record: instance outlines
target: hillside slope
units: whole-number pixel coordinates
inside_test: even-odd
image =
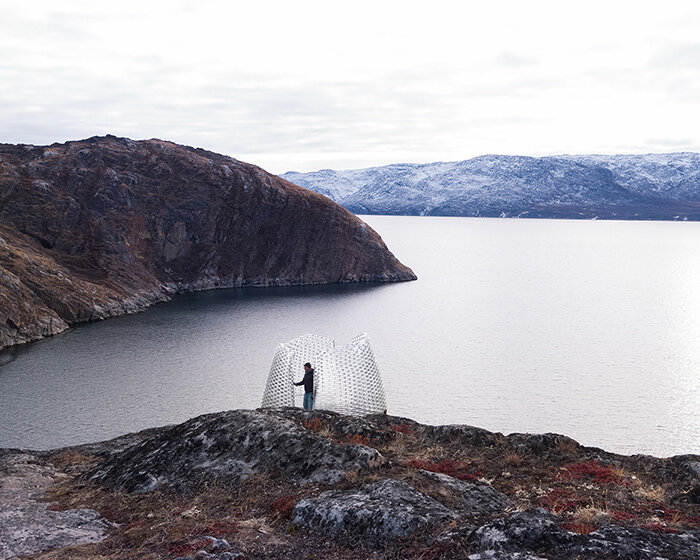
[[[289,285],[366,281],[399,281],[415,279],[413,272],[394,257],[375,231],[330,200],[233,158],[160,140],[136,141],[108,136],[44,147],[0,144],[0,348],[62,332],[72,324],[141,310],[178,292],[225,287]]]

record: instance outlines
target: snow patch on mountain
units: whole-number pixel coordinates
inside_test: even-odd
[[[380,167],[340,171],[327,169],[310,173],[289,172],[281,176],[303,187],[321,193],[356,213],[383,214],[473,216],[669,219],[700,219],[700,153],[671,153],[638,155],[568,155],[541,157],[485,155],[458,162],[439,162],[423,164],[396,164]]]

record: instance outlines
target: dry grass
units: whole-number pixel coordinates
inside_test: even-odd
[[[519,466],[523,464],[524,460],[521,455],[515,452],[511,452],[505,456],[505,462],[510,466]]]
[[[630,478],[630,473],[621,465],[613,465],[612,469],[613,469],[614,474],[618,479],[623,480]]]
[[[609,513],[605,510],[592,505],[584,507],[578,508],[572,513],[572,517],[576,522],[584,524],[593,524],[603,518],[609,517]]]
[[[662,486],[652,485],[641,485],[631,490],[634,496],[639,499],[659,503],[664,503],[666,499],[666,491]]]
[[[317,435],[328,438],[333,437],[333,433],[329,425],[321,420],[320,418],[313,418],[309,420],[304,420],[302,423],[306,429],[313,432]]]
[[[42,560],[91,559],[117,560],[124,558],[171,558],[195,554],[199,550],[206,549],[209,543],[203,536],[223,538],[233,543],[258,539],[266,531],[246,532],[241,530],[241,523],[248,518],[266,518],[270,512],[275,520],[287,518],[299,497],[289,492],[279,495],[290,487],[265,475],[256,475],[235,486],[223,486],[209,481],[187,495],[156,491],[135,495],[112,491],[93,485],[77,484],[70,480],[51,489],[46,498],[58,504],[57,509],[91,508],[118,525],[113,528],[110,537],[101,543],[77,547],[39,556]]]
[[[351,471],[345,471],[344,476],[345,479],[348,484],[354,485],[358,480],[359,474],[357,470],[353,470]]]
[[[99,459],[98,457],[90,455],[86,455],[76,451],[64,451],[64,452],[54,455],[49,459],[50,463],[59,471],[71,472],[77,468],[88,468],[92,465],[97,463]]]

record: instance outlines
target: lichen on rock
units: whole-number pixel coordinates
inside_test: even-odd
[[[185,489],[196,485],[202,476],[224,482],[241,480],[255,473],[268,472],[294,478],[301,483],[334,483],[343,478],[345,472],[369,469],[382,464],[383,458],[377,450],[366,446],[341,444],[308,430],[284,409],[266,409],[259,411],[233,411],[200,416],[182,424],[162,429],[156,436],[108,457],[102,464],[84,475],[86,479],[105,484],[113,489],[134,492],[147,492],[159,488]]]
[[[323,493],[316,497],[302,500],[295,507],[292,515],[294,524],[321,532],[326,535],[349,535],[370,541],[383,542],[401,537],[405,538],[434,524],[448,522],[456,517],[455,513],[433,499],[420,493],[404,482],[392,479],[385,479],[354,490],[331,490]]]
[[[58,473],[51,465],[39,460],[32,454],[20,451],[0,450],[0,560],[39,553],[45,550],[98,542],[106,538],[108,529],[113,525],[92,509],[72,509],[64,511],[54,511],[49,509],[50,503],[43,500],[45,491],[55,483],[53,477]]]

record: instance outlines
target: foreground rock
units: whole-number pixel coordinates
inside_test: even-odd
[[[505,495],[487,484],[483,483],[476,484],[457,479],[449,475],[422,470],[419,470],[421,474],[437,482],[446,494],[451,494],[457,499],[456,508],[461,514],[468,516],[479,516],[502,512],[513,506],[513,502]]]
[[[457,518],[455,514],[437,501],[418,492],[406,483],[391,479],[385,479],[376,483],[363,486],[357,490],[327,491],[314,498],[301,500],[295,507],[292,514],[294,524],[316,530],[327,535],[339,535],[363,538],[370,542],[385,542],[390,539],[405,538],[437,523],[451,520]]]
[[[154,428],[108,441],[47,452],[6,451],[2,455],[19,478],[43,477],[37,488],[18,485],[12,499],[32,503],[33,511],[47,510],[39,498],[44,492],[58,517],[38,522],[35,514],[0,524],[0,542],[16,542],[15,534],[38,534],[28,552],[56,548],[84,541],[65,556],[62,551],[39,554],[36,559],[209,558],[304,558],[363,559],[580,560],[623,558],[634,560],[700,560],[699,456],[688,455],[662,459],[640,455],[627,457],[580,445],[558,434],[501,434],[467,426],[425,426],[408,419],[382,415],[354,418],[323,411],[306,412],[295,408],[224,412],[201,416],[179,425]],[[69,540],[52,539],[69,533]]]
[[[113,489],[134,492],[146,492],[162,487],[184,490],[197,484],[204,478],[225,482],[235,481],[263,471],[269,471],[307,483],[334,483],[343,478],[345,472],[372,468],[381,464],[383,458],[375,449],[362,445],[342,445],[328,438],[318,436],[279,410],[261,411],[235,411],[205,415],[181,424],[163,429],[156,435],[137,445],[112,454],[97,467],[84,475],[87,479],[105,484]]]
[[[27,453],[0,451],[0,560],[4,560],[23,555],[35,554],[47,550],[89,543],[99,542],[106,538],[108,529],[113,525],[92,509],[75,509],[64,511],[53,511],[49,509],[50,504],[42,500],[47,489],[54,485],[54,476],[58,473],[52,466]]]
[[[178,292],[226,287],[316,284],[339,282],[415,280],[415,275],[391,254],[376,232],[330,200],[233,158],[160,140],[137,141],[110,136],[46,146],[0,144],[0,348],[55,334],[76,323],[139,311]]]
[[[469,539],[479,548],[490,550],[502,550],[510,552],[521,550],[559,550],[576,541],[577,537],[559,528],[554,517],[545,510],[541,509],[536,509],[516,513],[508,517],[500,518],[480,527],[473,532]]]

